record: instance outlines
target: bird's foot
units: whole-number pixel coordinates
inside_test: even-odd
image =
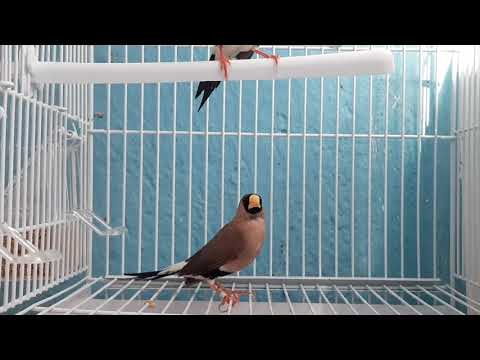
[[[228,66],[230,66],[230,61],[228,58],[224,57],[219,60],[220,64],[220,68],[224,75],[225,80],[228,80]]]
[[[280,56],[276,55],[271,55],[270,58],[272,58],[275,62],[277,66],[280,58]]]
[[[220,68],[224,75],[225,80],[228,80],[228,66],[232,65],[231,64],[230,59],[224,55],[222,46],[220,46],[219,51],[219,56]]]
[[[265,58],[273,59],[276,65],[278,66],[278,64],[280,57],[277,55],[271,55],[264,52],[260,50],[256,49],[255,48],[255,52],[261,56]]]
[[[245,295],[252,295],[256,299],[255,293],[246,290],[238,291],[230,290],[225,288],[220,284],[216,282],[209,283],[209,285],[214,291],[220,294],[223,298],[219,306],[219,311],[224,312],[228,311],[230,304],[233,308],[236,304],[240,302],[240,296]],[[221,308],[227,305],[224,309]]]
[[[252,295],[255,299],[255,294],[254,292],[246,291],[236,291],[224,289],[223,291],[224,295],[223,299],[219,305],[219,311],[222,312],[227,312],[229,308],[229,306],[233,307],[240,302],[240,296],[245,295]]]

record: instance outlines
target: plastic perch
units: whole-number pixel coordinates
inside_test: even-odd
[[[132,83],[183,82],[198,81],[221,81],[223,78],[217,62],[210,61],[188,62],[127,63],[67,63],[39,62],[34,60],[35,56],[29,55],[28,68],[34,84],[51,84],[55,83],[70,84],[109,84]],[[268,80],[298,78],[310,78],[336,76],[352,76],[390,74],[395,69],[392,52],[382,49],[367,50],[318,55],[281,57],[277,67],[271,59],[233,60],[229,72],[229,80]]]
[[[96,233],[101,236],[120,236],[127,233],[127,228],[123,227],[117,227],[113,228],[98,216],[92,212],[88,210],[80,210],[78,209],[71,212],[70,216],[75,218],[81,221]],[[94,223],[95,222],[99,223],[101,228],[97,227]]]

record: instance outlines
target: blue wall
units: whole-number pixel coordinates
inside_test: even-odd
[[[123,169],[123,150],[127,145],[126,202],[126,271],[138,271],[138,241],[141,241],[141,270],[148,271],[188,257],[188,178],[192,177],[191,240],[192,252],[200,248],[221,227],[221,164],[224,159],[224,221],[228,222],[234,214],[238,199],[237,180],[239,168],[241,173],[240,194],[252,192],[254,188],[254,136],[241,136],[241,163],[237,161],[239,146],[239,136],[225,136],[225,152],[221,152],[222,136],[209,135],[207,159],[205,155],[207,142],[205,135],[193,135],[191,150],[188,135],[160,135],[145,135],[143,139],[143,199],[139,198],[140,135],[129,134],[125,145],[122,134],[112,134],[111,139],[110,178],[110,222],[115,226],[122,225]],[[302,276],[302,253],[305,258],[305,276],[318,276],[321,260],[322,276],[335,276],[335,178],[338,177],[338,276],[351,276],[352,148],[352,137],[339,138],[338,173],[336,175],[336,138],[322,137],[321,148],[319,137],[290,137],[289,209],[286,208],[288,139],[275,136],[271,153],[271,136],[259,136],[257,140],[257,190],[263,197],[267,213],[267,230],[265,246],[257,261],[257,275],[270,275],[269,249],[272,245],[272,274],[279,277],[286,274],[287,231],[288,232],[289,276]],[[421,139],[419,150],[416,137],[404,142],[404,275],[408,277],[433,277],[433,232],[436,228],[438,275],[446,280],[449,270],[450,203],[450,139],[439,139],[437,145],[437,221],[433,225],[433,176],[434,138]],[[340,94],[337,98],[337,78],[325,78],[323,84],[323,105],[320,79],[291,80],[290,129],[288,129],[288,81],[258,81],[258,132],[270,134],[272,123],[272,94],[274,90],[274,133],[302,133],[305,125],[307,134],[335,133],[337,127],[337,99],[339,106],[338,131],[350,135],[353,130],[353,78],[340,78]],[[371,276],[400,277],[400,209],[401,139],[388,139],[388,202],[384,196],[384,165],[385,143],[384,138],[373,138],[371,145]],[[395,52],[396,72],[390,76],[388,98],[388,134],[401,134],[403,77],[405,77],[405,133],[416,135],[420,116],[420,52],[407,52],[404,65],[402,52]],[[161,131],[173,131],[175,121],[177,131],[189,131],[191,91],[196,92],[197,83],[180,83],[160,85],[160,107],[156,84],[145,84],[144,89],[143,129],[156,130],[159,117]],[[256,81],[244,81],[240,97],[240,81],[230,81],[222,84],[212,96],[208,110],[208,131],[222,131],[222,92],[226,91],[225,114],[225,132],[238,132],[241,112],[241,132],[255,132],[255,111]],[[354,276],[368,276],[368,138],[355,139]],[[94,211],[101,216],[106,216],[107,138],[106,134],[95,134],[94,138]],[[106,269],[106,238],[93,236],[93,275],[121,274],[121,238],[111,238],[109,251],[110,267]],[[450,135],[451,68],[443,79],[435,79],[435,53],[423,53],[422,63],[432,63],[432,80],[439,82],[438,107],[438,135]],[[384,135],[385,131],[385,76],[373,76],[371,133]],[[367,134],[369,126],[369,77],[358,77],[356,81],[355,133]],[[111,85],[110,129],[124,129],[124,85]],[[127,90],[127,129],[140,130],[140,85],[128,85]],[[421,268],[417,269],[417,185],[417,151],[420,151],[420,252]],[[155,200],[157,165],[156,161],[157,149],[160,153],[158,219],[158,263],[155,264]],[[207,108],[197,113],[199,102],[193,101],[193,131],[206,131]],[[95,112],[107,112],[107,86],[95,86]],[[425,134],[434,135],[435,85],[430,89],[429,118]],[[124,46],[112,46],[112,62],[125,62]],[[128,46],[128,61],[140,62],[141,46]],[[157,46],[145,46],[145,61],[158,61]],[[173,46],[162,46],[161,61],[173,61],[175,54]],[[207,237],[204,236],[205,218],[205,169],[208,161]],[[194,47],[193,60],[206,60],[209,55],[207,47]],[[95,62],[107,62],[107,46],[96,46]],[[178,61],[191,61],[190,46],[178,48]],[[172,197],[175,192],[175,245],[172,258]],[[305,206],[305,249],[302,245],[302,212]],[[107,129],[107,118],[95,122],[96,129]],[[139,209],[141,200],[143,208],[141,215],[142,236],[139,240]],[[384,262],[385,238],[387,238],[388,268]],[[306,187],[305,204],[301,200],[303,181]],[[189,153],[192,149],[192,169],[189,175]],[[388,229],[385,237],[384,216],[386,209]],[[303,153],[306,157],[305,179],[303,179]],[[251,265],[241,275],[253,275]],[[307,87],[306,111],[304,115],[305,83]],[[292,56],[305,55],[303,51],[292,51]],[[286,50],[278,50],[279,56],[289,56]],[[273,177],[273,199],[270,195],[270,182]],[[172,184],[174,165],[176,173],[174,190]],[[174,146],[176,151],[175,165],[172,157]],[[321,51],[310,50],[307,54],[317,54]],[[273,174],[269,171],[273,155]],[[319,180],[322,184],[320,205]],[[290,225],[286,228],[287,211]],[[319,128],[323,113],[323,126]]]

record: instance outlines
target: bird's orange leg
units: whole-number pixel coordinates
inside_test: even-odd
[[[228,80],[228,66],[230,65],[230,61],[228,57],[226,57],[223,51],[223,45],[219,45],[218,49],[219,53],[219,56],[218,56],[220,64],[220,68],[221,70],[224,74],[225,80]]]
[[[278,65],[278,61],[280,57],[277,55],[270,55],[260,50],[256,49],[254,51],[261,56],[265,58],[269,58],[274,60],[276,64],[277,65]]]
[[[223,296],[222,302],[219,305],[219,309],[221,312],[225,312],[228,310],[228,306],[225,310],[222,310],[222,306],[226,304],[231,304],[233,309],[236,304],[240,302],[240,295],[253,295],[255,299],[255,293],[243,290],[244,291],[235,291],[227,289],[217,282],[209,282],[209,286],[216,292]]]

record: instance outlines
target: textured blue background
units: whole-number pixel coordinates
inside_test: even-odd
[[[94,142],[94,211],[102,217],[107,215],[107,197],[110,196],[110,222],[115,226],[122,225],[123,171],[123,150],[127,145],[126,206],[125,271],[138,271],[138,242],[141,241],[141,270],[148,271],[184,259],[188,254],[188,178],[192,178],[191,238],[192,254],[221,227],[221,163],[224,158],[224,222],[228,222],[234,214],[239,195],[254,191],[254,136],[241,136],[241,163],[237,163],[239,136],[225,136],[225,152],[221,152],[222,136],[212,134],[208,139],[208,158],[205,157],[206,135],[192,135],[192,171],[189,175],[189,135],[145,135],[143,139],[143,195],[140,199],[140,135],[129,134],[125,145],[122,134],[111,134],[110,194],[107,194],[107,134],[95,134]],[[336,138],[322,137],[322,168],[320,168],[320,137],[290,137],[290,170],[287,169],[287,137],[274,137],[272,154],[270,136],[259,136],[257,140],[257,190],[263,197],[267,213],[267,231],[265,245],[256,265],[256,275],[270,275],[269,250],[272,246],[272,275],[286,275],[287,230],[289,238],[289,276],[302,276],[302,257],[305,257],[305,276],[318,276],[321,260],[321,276],[335,276],[335,180],[338,176],[338,276],[352,276],[351,190],[352,186],[352,137],[339,138],[338,174],[335,174]],[[449,272],[450,202],[450,158],[451,140],[439,138],[437,146],[437,222],[433,225],[433,175],[434,139],[421,140],[420,231],[421,270],[417,268],[416,180],[417,176],[417,139],[406,139],[404,147],[404,268],[406,277],[433,277],[433,232],[436,228],[438,275],[446,280]],[[337,78],[324,78],[323,105],[320,79],[291,80],[290,127],[288,129],[288,81],[258,81],[257,132],[270,134],[272,129],[272,87],[274,83],[273,132],[278,133],[303,133],[304,125],[307,134],[335,133],[337,126]],[[371,212],[372,276],[400,277],[400,191],[401,139],[388,139],[388,202],[384,196],[384,138],[374,138],[371,143],[372,164],[371,175]],[[223,93],[225,89],[225,132],[238,132],[240,122],[242,132],[255,132],[256,81],[231,81],[221,85],[210,99],[209,107],[197,113],[199,102],[193,101],[192,131],[206,131],[208,108],[208,131],[222,131]],[[405,76],[405,134],[417,134],[420,118],[420,52],[407,51],[404,65],[402,52],[395,52],[396,73],[390,76],[388,98],[388,134],[401,134],[403,80]],[[160,84],[160,104],[156,84],[144,85],[143,130],[156,130],[159,117],[161,131],[182,131],[188,131],[190,124],[190,95],[196,91],[197,83]],[[354,276],[368,276],[367,240],[368,187],[368,138],[355,138]],[[450,135],[451,92],[451,54],[441,53],[444,70],[440,79],[435,79],[435,53],[424,52],[422,62],[431,64],[431,79],[439,82],[438,135]],[[109,269],[106,268],[106,238],[93,236],[93,275],[121,274],[121,237],[110,238]],[[353,79],[341,77],[340,84],[338,131],[345,134],[353,134]],[[367,134],[369,126],[369,77],[358,77],[356,81],[355,133]],[[373,76],[371,133],[385,134],[385,76]],[[141,129],[140,85],[127,85],[127,128],[132,131]],[[110,129],[124,130],[124,85],[111,85]],[[158,263],[155,265],[155,200],[158,147],[160,151],[158,221]],[[94,91],[94,111],[107,113],[107,86],[98,84]],[[431,85],[427,113],[426,135],[434,135],[435,86]],[[125,62],[125,46],[111,46],[111,62]],[[175,46],[161,46],[161,61],[175,61]],[[140,62],[141,46],[128,46],[128,62]],[[180,46],[177,53],[177,61],[191,61],[191,46]],[[145,46],[145,61],[159,61],[157,46]],[[106,62],[108,46],[95,46],[95,62]],[[207,60],[209,53],[207,47],[194,47],[193,60]],[[302,183],[306,185],[304,247],[302,243]],[[205,216],[205,167],[208,159],[207,220]],[[107,117],[94,123],[97,129],[107,129]],[[385,238],[388,239],[388,268],[385,269],[384,254]],[[289,209],[286,208],[287,174],[289,174]],[[241,171],[240,194],[236,191],[239,166]],[[175,192],[175,217],[172,223],[172,197]],[[172,225],[175,230],[175,243],[172,260]],[[292,50],[292,56],[305,55],[305,50]],[[305,180],[303,178],[303,152],[306,156]],[[388,232],[384,228],[384,210],[387,214]],[[288,50],[277,50],[279,56],[288,56]],[[251,265],[241,275],[253,275]],[[273,177],[273,198],[270,197],[270,182]],[[172,186],[173,167],[176,173],[174,190]],[[319,54],[320,50],[309,50],[307,54]],[[320,205],[319,182],[321,178],[322,184]],[[174,146],[176,153],[175,165],[172,157]],[[273,155],[273,175],[269,170]],[[290,224],[286,229],[287,210]],[[323,130],[319,127],[323,113]],[[207,221],[207,238],[203,233]],[[144,210],[139,214],[140,201]]]

